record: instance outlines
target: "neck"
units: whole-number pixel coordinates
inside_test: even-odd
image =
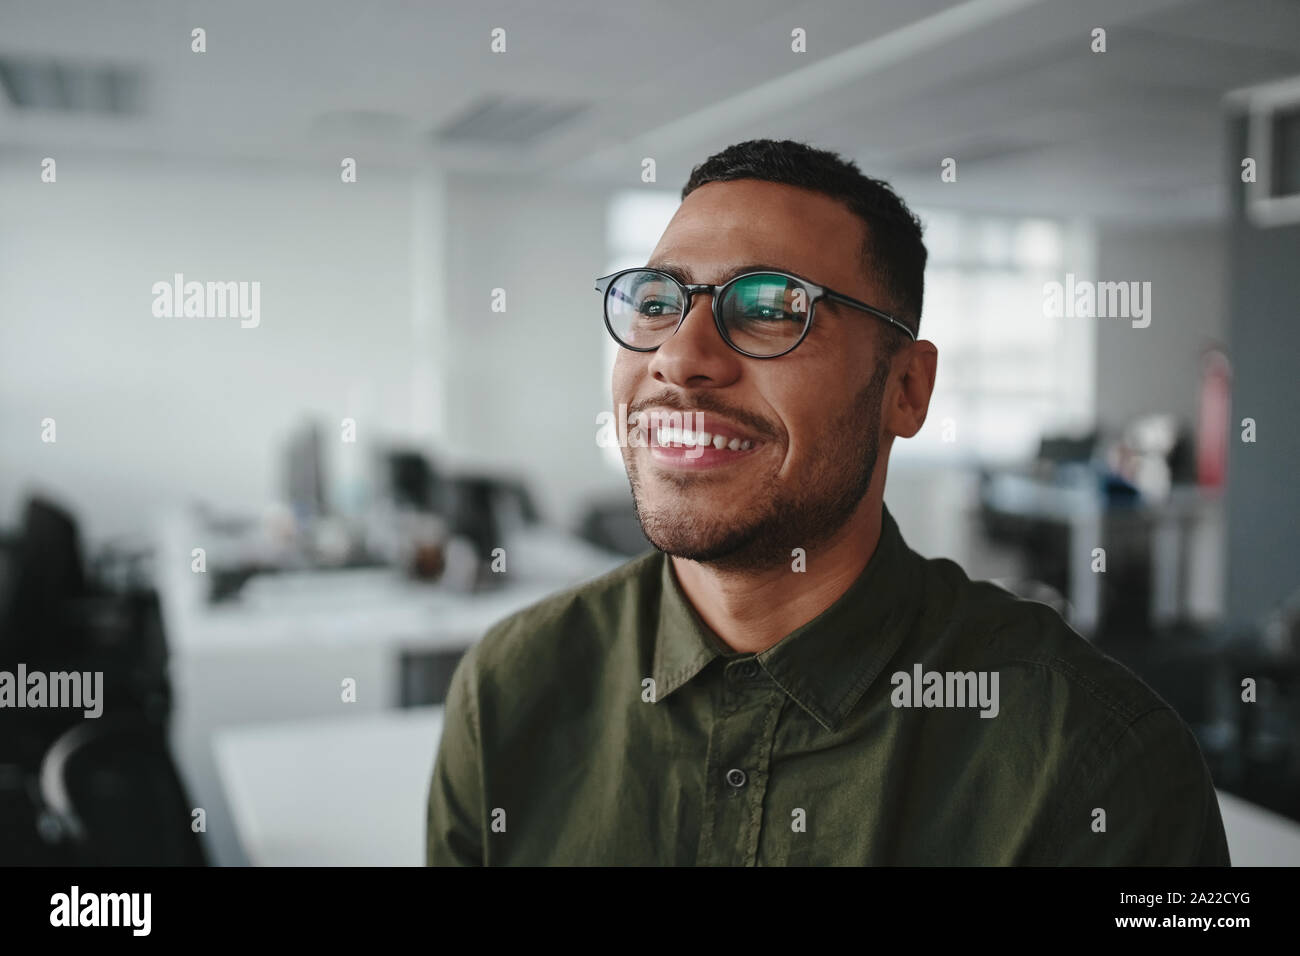
[[[827,609],[854,584],[875,552],[882,528],[882,493],[874,486],[836,536],[805,555],[806,570],[793,571],[795,558],[773,568],[755,571],[720,571],[705,564],[677,558],[671,558],[681,588],[705,624],[733,651],[759,654]]]

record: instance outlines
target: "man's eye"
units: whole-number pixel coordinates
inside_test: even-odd
[[[780,308],[768,306],[754,305],[745,310],[743,317],[747,320],[772,321],[803,321],[798,317]]]
[[[667,314],[672,307],[671,303],[657,301],[655,300],[648,300],[641,303],[639,310],[643,315],[650,317],[658,317]]]

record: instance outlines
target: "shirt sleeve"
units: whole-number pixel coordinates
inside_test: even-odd
[[[464,655],[454,671],[444,706],[443,733],[436,757],[428,796],[426,862],[430,866],[470,866],[483,864],[483,796],[479,724],[473,665],[474,648]]]
[[[1230,858],[1216,794],[1208,768],[1192,732],[1172,710],[1163,707],[1137,717],[1108,742],[1101,740],[1096,761],[1082,761],[1072,789],[1062,802],[1063,811],[1058,820],[1062,865],[1147,866],[1229,866]]]

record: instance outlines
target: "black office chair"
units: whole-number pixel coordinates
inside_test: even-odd
[[[0,608],[0,661],[25,659],[41,644],[47,645],[51,635],[65,641],[75,627],[75,603],[87,593],[77,525],[71,514],[52,502],[39,497],[33,497],[26,503],[21,531],[8,548],[12,565],[7,574],[10,582],[6,589],[6,605]]]
[[[0,586],[0,669],[12,671],[20,661],[31,670],[64,669],[46,666],[53,660],[67,660],[79,657],[80,643],[74,606],[87,592],[78,533],[73,517],[54,503],[37,497],[26,502],[20,532],[6,539]],[[66,711],[47,709],[0,709],[0,765],[12,768],[15,775],[31,771],[51,739],[74,721]]]
[[[118,717],[133,711],[164,724],[170,712],[171,695],[167,669],[167,651],[157,593],[149,587],[112,590],[86,574],[77,523],[71,514],[53,502],[35,496],[26,503],[22,532],[8,542],[2,577],[8,584],[0,587],[0,667],[11,667],[21,661],[31,670],[103,672],[105,697],[114,701]],[[64,711],[0,713],[0,727],[20,721],[22,734],[44,731],[43,746],[81,718]],[[6,757],[5,734],[0,733],[0,762]]]
[[[0,866],[71,866],[77,861],[72,849],[61,841],[57,823],[43,808],[36,776],[17,764],[0,762]]]
[[[161,729],[145,720],[103,718],[74,727],[56,740],[42,762],[39,779],[45,831],[53,831],[53,842],[71,853],[76,865],[208,865],[200,838],[192,828],[193,807],[176,772]]]
[[[11,669],[21,661],[30,671],[102,674],[101,695],[108,708],[100,718],[88,718],[78,708],[5,708],[0,711],[0,805],[4,818],[0,863],[50,865],[68,863],[205,862],[194,850],[198,835],[176,835],[172,821],[181,785],[165,744],[171,697],[165,640],[156,592],[134,585],[118,591],[90,578],[84,570],[76,522],[70,514],[49,501],[34,498],[26,506],[21,534],[6,543],[0,575],[0,668]]]

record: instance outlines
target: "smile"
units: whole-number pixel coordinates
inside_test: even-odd
[[[739,427],[719,419],[705,423],[705,413],[687,413],[683,417],[679,412],[675,420],[658,416],[644,416],[639,418],[636,425],[653,460],[658,464],[675,469],[699,470],[713,468],[737,462],[751,455],[766,443],[744,434]]]
[[[654,432],[654,444],[663,447],[711,447],[716,450],[727,449],[731,451],[749,450],[755,445],[752,440],[733,437],[729,439],[725,435],[719,434],[714,435],[707,431],[694,432],[688,429],[661,427]]]

